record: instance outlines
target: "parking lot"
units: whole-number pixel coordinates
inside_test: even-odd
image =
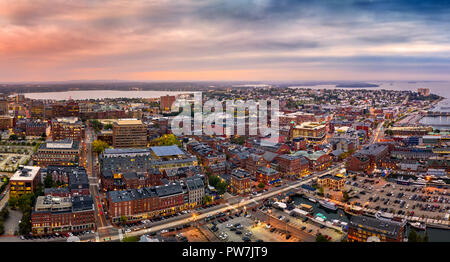
[[[388,182],[383,179],[375,178],[376,179],[359,178],[355,181],[351,181],[350,184],[354,191],[358,191],[356,197],[351,198],[350,202],[373,209],[391,213],[398,215],[412,216],[437,219],[443,219],[445,215],[450,213],[450,194],[446,190],[429,187],[413,185],[401,185],[394,182]],[[379,183],[372,183],[368,181],[376,181],[378,179]]]
[[[0,171],[15,171],[17,166],[25,164],[30,158],[31,157],[30,155],[22,154],[9,154],[3,153],[1,154],[0,155]]]
[[[269,242],[296,242],[300,240],[283,230],[267,228],[265,223],[257,223],[252,217],[244,216],[243,212],[240,216],[233,215],[231,220],[228,215],[228,220],[222,223],[218,222],[219,223],[214,222],[217,229],[214,229],[214,224],[207,224],[207,226],[220,240],[227,242],[262,242],[260,241]]]

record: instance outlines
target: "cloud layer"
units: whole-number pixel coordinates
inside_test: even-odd
[[[270,0],[160,0],[156,1],[47,0],[0,0],[0,81],[34,81],[88,79],[159,80],[388,80],[406,79],[450,80],[450,1],[364,1],[360,0],[320,1]]]

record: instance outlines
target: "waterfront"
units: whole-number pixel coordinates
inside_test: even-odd
[[[428,126],[433,126],[431,127],[439,129],[446,128],[450,128],[450,116],[424,116],[419,122],[420,124]]]
[[[292,197],[294,204],[298,205],[302,203],[307,204],[312,206],[314,210],[313,215],[320,213],[326,217],[328,221],[332,221],[333,219],[337,219],[348,223],[350,221],[351,215],[347,214],[341,209],[334,211],[329,210],[322,207],[317,203],[314,203],[305,198],[301,196]],[[439,229],[435,228],[427,227],[426,231],[427,231],[429,238],[429,242],[450,242],[450,231],[445,229]],[[407,224],[406,228],[406,232],[405,236],[407,236],[410,227]],[[422,235],[424,235],[424,231],[417,231]]]
[[[300,88],[323,89],[332,89],[355,90],[359,89],[366,90],[377,90],[381,89],[403,91],[417,91],[418,88],[429,88],[431,93],[447,98],[450,98],[450,82],[443,81],[435,82],[427,81],[409,82],[397,81],[393,82],[389,81],[367,81],[367,83],[376,84],[379,86],[377,87],[367,87],[357,88],[353,87],[349,88],[340,88],[333,84],[323,84],[303,86],[292,86],[289,88]]]
[[[71,99],[75,100],[98,99],[103,99],[108,98],[112,99],[117,98],[158,98],[165,95],[171,95],[188,94],[193,92],[183,91],[127,91],[105,90],[81,90],[79,91],[53,92],[24,93],[25,97],[30,99],[53,100],[58,100],[58,101]]]

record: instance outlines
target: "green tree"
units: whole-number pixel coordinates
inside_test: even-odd
[[[417,233],[412,227],[408,235],[408,242],[423,242],[422,237],[419,233],[418,235]]]
[[[14,211],[17,207],[18,203],[18,199],[15,197],[10,197],[8,201],[8,206],[10,206]]]
[[[111,124],[105,124],[103,128],[103,129],[108,130],[112,129],[113,127],[113,125]]]
[[[94,140],[92,144],[93,150],[95,153],[100,154],[107,148],[109,147],[108,143],[105,142],[101,140]]]
[[[54,182],[51,175],[49,174],[45,177],[44,182],[45,188],[49,188],[53,187]]]
[[[329,241],[324,235],[320,234],[316,236],[316,242],[329,242]]]
[[[124,215],[122,216],[121,216],[120,220],[122,223],[126,223],[128,220],[128,218]]]
[[[246,137],[244,136],[235,136],[231,138],[231,142],[235,144],[243,145],[245,143],[246,139]]]
[[[124,237],[122,240],[122,242],[137,242],[141,239],[137,236],[130,236],[128,237]]]
[[[324,191],[323,187],[319,187],[318,190],[318,195],[320,196],[324,196]]]
[[[211,203],[212,201],[212,197],[209,195],[205,195],[203,198],[203,200],[204,204],[208,204],[207,205]]]
[[[103,127],[103,124],[99,121],[95,119],[94,120],[90,120],[89,122],[92,127],[94,128],[95,132],[99,132]]]
[[[258,187],[262,189],[265,188],[266,185],[262,182],[261,181],[258,185]]]
[[[9,139],[12,140],[17,140],[18,138],[19,137],[15,134],[11,134],[13,135],[10,135]]]
[[[220,182],[220,178],[217,176],[211,176],[213,175],[209,176],[209,184],[213,186],[214,187],[216,187],[219,182]]]

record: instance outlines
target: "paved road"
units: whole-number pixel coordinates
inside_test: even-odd
[[[242,208],[245,206],[252,205],[259,201],[293,190],[310,181],[315,177],[325,174],[331,173],[343,168],[344,164],[340,164],[340,165],[328,171],[322,172],[312,175],[306,179],[302,181],[293,181],[288,184],[278,188],[275,188],[275,190],[267,192],[262,195],[254,197],[251,199],[248,197],[243,199],[239,202],[234,204],[227,204],[223,206],[218,206],[216,210],[208,211],[204,213],[197,215],[193,215],[186,218],[182,218],[172,222],[166,223],[149,228],[136,231],[125,234],[127,236],[139,236],[143,234],[146,234],[160,231],[161,230],[175,227],[200,220],[201,220],[211,215],[213,215],[233,209],[237,209]],[[119,240],[121,236],[118,234],[108,236],[110,240]]]

